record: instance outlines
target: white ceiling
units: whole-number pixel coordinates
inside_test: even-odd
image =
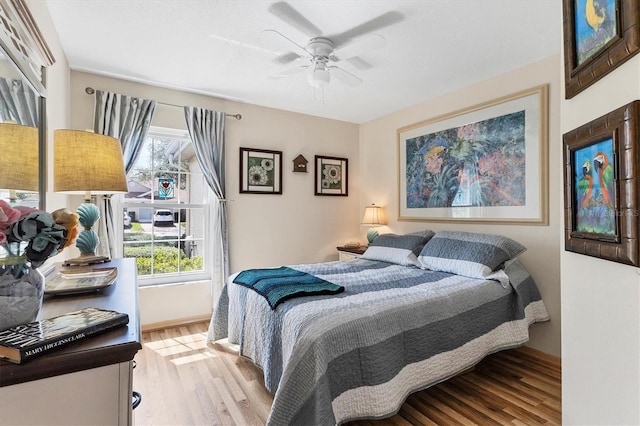
[[[333,78],[325,89],[315,89],[308,84],[305,72],[276,80],[272,76],[292,67],[274,62],[276,56],[292,51],[290,44],[280,37],[263,31],[267,29],[276,30],[303,47],[311,37],[296,29],[268,10],[277,1],[255,0],[46,0],[63,48],[72,69],[249,103],[357,123],[362,123],[557,53],[561,46],[561,2],[556,0],[290,0],[280,8],[291,7],[318,28],[324,36],[342,33],[393,10],[403,17],[400,21],[368,33],[382,36],[386,41],[386,47],[361,54],[358,61],[339,61],[338,66],[364,80],[359,86],[351,87]],[[363,37],[353,37],[352,43],[362,42]],[[361,70],[364,61],[372,67]]]

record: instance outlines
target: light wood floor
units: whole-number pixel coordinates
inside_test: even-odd
[[[207,323],[199,323],[191,325],[143,333],[143,349],[135,356],[137,366],[134,370],[134,390],[142,393],[142,403],[134,411],[135,426],[154,425],[264,425],[272,402],[272,396],[264,389],[262,372],[249,361],[238,356],[236,346],[224,342],[206,346]],[[478,364],[472,371],[410,396],[395,416],[383,420],[351,422],[348,426],[419,425],[488,425],[492,424],[525,425],[561,424],[561,367],[558,359],[527,348],[518,348],[491,355]]]

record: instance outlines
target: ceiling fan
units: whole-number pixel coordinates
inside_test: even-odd
[[[355,86],[361,83],[362,79],[350,72],[335,64],[344,61],[348,61],[357,68],[364,69],[372,67],[358,55],[386,46],[386,41],[382,36],[369,33],[401,21],[404,17],[400,12],[390,11],[350,29],[334,35],[323,35],[322,31],[286,2],[282,1],[273,4],[268,8],[269,12],[294,28],[311,37],[304,46],[292,40],[276,30],[264,30],[265,33],[275,35],[281,39],[286,40],[293,51],[280,55],[274,59],[275,63],[293,65],[279,74],[271,76],[275,78],[286,77],[307,71],[307,80],[314,88],[322,88],[329,84],[332,76],[350,86]]]

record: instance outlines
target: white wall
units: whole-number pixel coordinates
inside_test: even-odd
[[[640,97],[640,56],[636,57],[573,99],[564,101],[562,59],[554,57],[360,126],[360,154],[357,147],[358,129],[351,125],[102,78],[77,73],[69,93],[69,70],[43,1],[26,0],[57,61],[49,70],[48,119],[50,142],[53,129],[90,127],[91,102],[84,92],[85,85],[176,103],[189,103],[246,115],[241,122],[229,121],[230,158],[228,164],[232,236],[232,269],[301,261],[320,261],[334,258],[334,244],[357,238],[363,241],[366,230],[358,227],[359,216],[366,205],[372,202],[387,206],[389,212],[397,212],[396,128],[437,116],[545,82],[550,82],[550,194],[550,223],[548,227],[457,225],[460,229],[503,233],[521,241],[530,248],[523,256],[524,263],[531,268],[552,318],[552,322],[533,326],[531,344],[549,353],[558,354],[560,335],[560,278],[562,283],[563,423],[568,425],[605,424],[640,424],[640,269],[563,251],[561,135],[614,109]],[[237,149],[240,145],[285,150],[285,195],[278,197],[238,195],[236,178]],[[299,152],[311,161],[316,153],[348,156],[350,161],[350,197],[346,198],[313,197],[313,176],[291,174],[287,166]],[[142,296],[145,311],[157,310],[160,319],[150,314],[151,322],[165,320],[166,299],[184,300],[179,313],[194,316],[188,305],[200,296],[175,287],[152,297]],[[391,213],[388,231],[405,232],[425,228],[439,229],[450,228],[446,224],[398,222]],[[167,108],[158,108],[158,120],[164,123],[180,123],[181,119]],[[46,199],[50,208],[62,207],[67,199],[49,192]]]
[[[67,195],[53,193],[53,130],[61,128],[68,128],[70,117],[69,82],[69,67],[47,8],[45,2],[28,0],[27,4],[55,59],[55,63],[46,70],[46,108],[48,151],[47,156],[47,168],[48,172],[47,181],[46,209],[50,211],[69,206]],[[60,254],[49,259],[47,263],[61,262],[68,258],[79,256],[79,251],[74,247],[68,247]]]
[[[232,271],[253,267],[332,260],[336,258],[335,246],[350,240],[365,241],[366,228],[359,227],[359,220],[365,206],[373,202],[387,207],[391,222],[384,232],[403,232],[426,228],[443,229],[452,227],[442,223],[397,222],[395,215],[397,208],[397,128],[473,105],[543,83],[551,83],[550,90],[550,223],[548,227],[527,227],[499,225],[455,225],[465,230],[504,233],[522,242],[530,249],[521,257],[527,266],[531,266],[552,318],[551,322],[532,327],[532,345],[548,353],[559,354],[560,339],[559,254],[558,236],[562,234],[559,185],[561,152],[558,125],[559,59],[554,57],[365,124],[361,126],[129,82],[78,72],[70,73],[44,3],[29,1],[30,8],[56,56],[57,63],[49,69],[49,140],[56,128],[91,128],[94,98],[85,94],[84,88],[89,86],[180,105],[188,104],[243,114],[243,120],[227,119],[227,167]],[[212,306],[208,283],[160,288],[146,288],[141,291],[141,320],[145,324],[209,314]],[[284,194],[279,196],[238,194],[238,150],[240,146],[280,150],[284,152]],[[315,154],[349,157],[349,197],[313,197],[313,174],[291,173],[291,160],[301,153],[312,163]],[[164,127],[185,128],[181,109],[159,105],[153,125]],[[58,207],[80,201],[49,192],[48,205]]]
[[[569,425],[640,424],[640,269],[596,258],[563,251],[561,252],[562,304],[563,321],[562,334],[563,423]],[[636,57],[570,100],[565,100],[563,89],[561,103],[561,134],[568,132],[640,97],[640,55]],[[560,245],[564,246],[564,236],[559,234]],[[558,73],[564,72],[560,66]]]
[[[537,324],[531,327],[531,346],[551,354],[560,356],[560,266],[558,236],[562,231],[562,217],[559,212],[560,193],[562,189],[560,167],[562,158],[559,134],[559,76],[557,71],[561,65],[559,54],[540,61],[409,108],[369,122],[360,126],[360,154],[362,174],[361,208],[370,203],[385,206],[389,219],[389,224],[383,232],[403,233],[425,229],[440,230],[448,229],[503,234],[520,242],[529,249],[521,256],[522,263],[527,266],[539,287],[551,318],[550,322]],[[398,221],[398,160],[397,129],[425,120],[463,109],[536,86],[549,83],[549,180],[551,184],[549,190],[549,226],[500,225],[496,224],[471,224],[432,222],[414,222]]]
[[[152,99],[169,104],[198,106],[242,115],[242,120],[226,119],[226,168],[231,270],[279,265],[337,260],[336,246],[357,238],[359,230],[359,174],[358,125],[235,102],[74,71],[71,75],[70,95],[71,103],[71,129],[92,128],[94,97],[84,93],[87,87]],[[212,310],[212,299],[207,282],[176,286],[141,288],[140,293],[141,323],[146,324],[210,314]],[[239,150],[240,146],[283,151],[283,195],[239,194]],[[313,158],[316,154],[349,158],[349,197],[314,196]],[[159,104],[152,126],[185,129],[183,109]],[[300,153],[310,161],[309,173],[293,173],[292,161]]]

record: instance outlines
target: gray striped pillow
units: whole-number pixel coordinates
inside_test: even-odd
[[[388,234],[384,234],[380,235],[374,240],[361,257],[364,259],[388,262],[406,266],[418,266],[418,261],[417,257],[429,239],[434,235],[433,231],[428,230],[422,232],[404,235]]]
[[[499,280],[505,288],[509,281],[507,275],[502,269],[505,262],[515,258],[524,252],[526,248],[517,242],[505,236],[466,232],[442,231],[437,233],[424,247],[418,258],[420,268],[452,273],[473,278]]]

